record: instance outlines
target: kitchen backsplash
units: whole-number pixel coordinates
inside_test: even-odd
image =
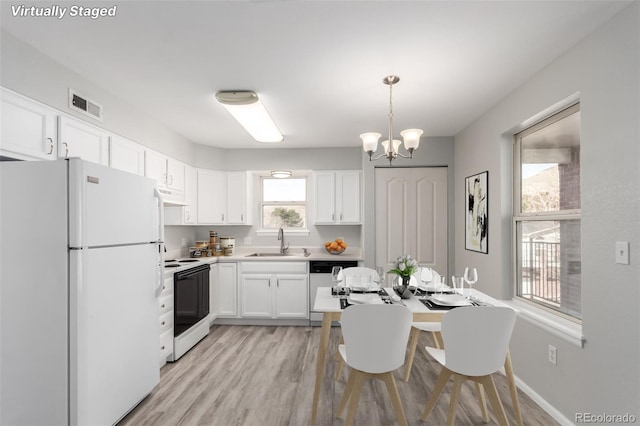
[[[215,226],[165,226],[165,242],[167,251],[164,258],[188,257],[188,247],[193,246],[196,240],[209,241],[209,230],[216,230],[219,237],[234,237],[236,246],[276,247],[280,244],[275,233],[271,235],[256,235],[255,227],[249,226]],[[323,249],[325,241],[332,241],[339,237],[343,238],[350,247],[361,247],[361,225],[342,225],[324,226],[311,226],[308,235],[285,235],[285,242],[292,247],[314,249]]]

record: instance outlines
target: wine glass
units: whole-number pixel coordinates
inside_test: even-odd
[[[451,280],[452,278],[452,283],[451,283],[454,294],[457,294],[459,288],[460,295],[463,295],[464,291],[463,289],[464,279],[462,276],[458,276],[452,275]]]
[[[333,266],[332,269],[332,280],[335,284],[334,285],[334,294],[337,296],[339,293],[339,285],[338,283],[342,281],[343,276],[342,275],[342,267],[340,266]]]
[[[420,278],[423,283],[428,287],[429,283],[433,282],[433,271],[430,269],[432,268],[425,267],[421,268]],[[426,287],[425,289],[425,294],[426,292]]]
[[[377,278],[375,281],[378,285],[381,289],[382,288],[384,283],[385,283],[386,275],[385,268],[380,266],[376,267],[375,267]]]
[[[478,278],[477,273],[477,269],[475,268],[466,267],[465,269],[464,276],[464,280],[466,281],[470,288],[469,299],[471,299],[471,290],[473,285],[477,282]]]

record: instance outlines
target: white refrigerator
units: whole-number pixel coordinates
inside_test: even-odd
[[[162,284],[163,229],[161,200],[153,180],[78,159],[0,163],[0,425],[113,425],[151,392],[159,381],[159,308],[157,299]]]

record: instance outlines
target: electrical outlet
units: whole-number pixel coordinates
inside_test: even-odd
[[[549,345],[548,348],[548,361],[554,365],[557,365],[557,349],[555,346],[551,345]]]
[[[182,238],[181,241],[181,245],[182,247],[186,247],[187,245],[187,243],[186,238]]]

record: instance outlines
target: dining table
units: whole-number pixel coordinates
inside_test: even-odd
[[[440,322],[444,314],[449,311],[450,307],[440,307],[421,300],[428,298],[428,295],[420,296],[413,295],[406,299],[393,300],[389,295],[395,295],[393,288],[385,288],[379,291],[382,296],[375,293],[365,292],[366,296],[355,296],[351,299],[345,296],[339,296],[332,294],[332,287],[318,287],[313,310],[314,311],[323,313],[319,344],[317,354],[316,373],[311,420],[311,424],[315,424],[317,413],[321,388],[324,376],[331,328],[333,322],[340,320],[342,312],[349,302],[358,303],[399,303],[410,309],[413,315],[413,322]],[[522,426],[522,419],[517,394],[517,389],[510,355],[507,351],[504,367],[506,377],[514,410],[515,418],[518,426]],[[507,304],[476,289],[464,289],[465,296],[470,295],[474,305],[489,306],[508,306]]]

